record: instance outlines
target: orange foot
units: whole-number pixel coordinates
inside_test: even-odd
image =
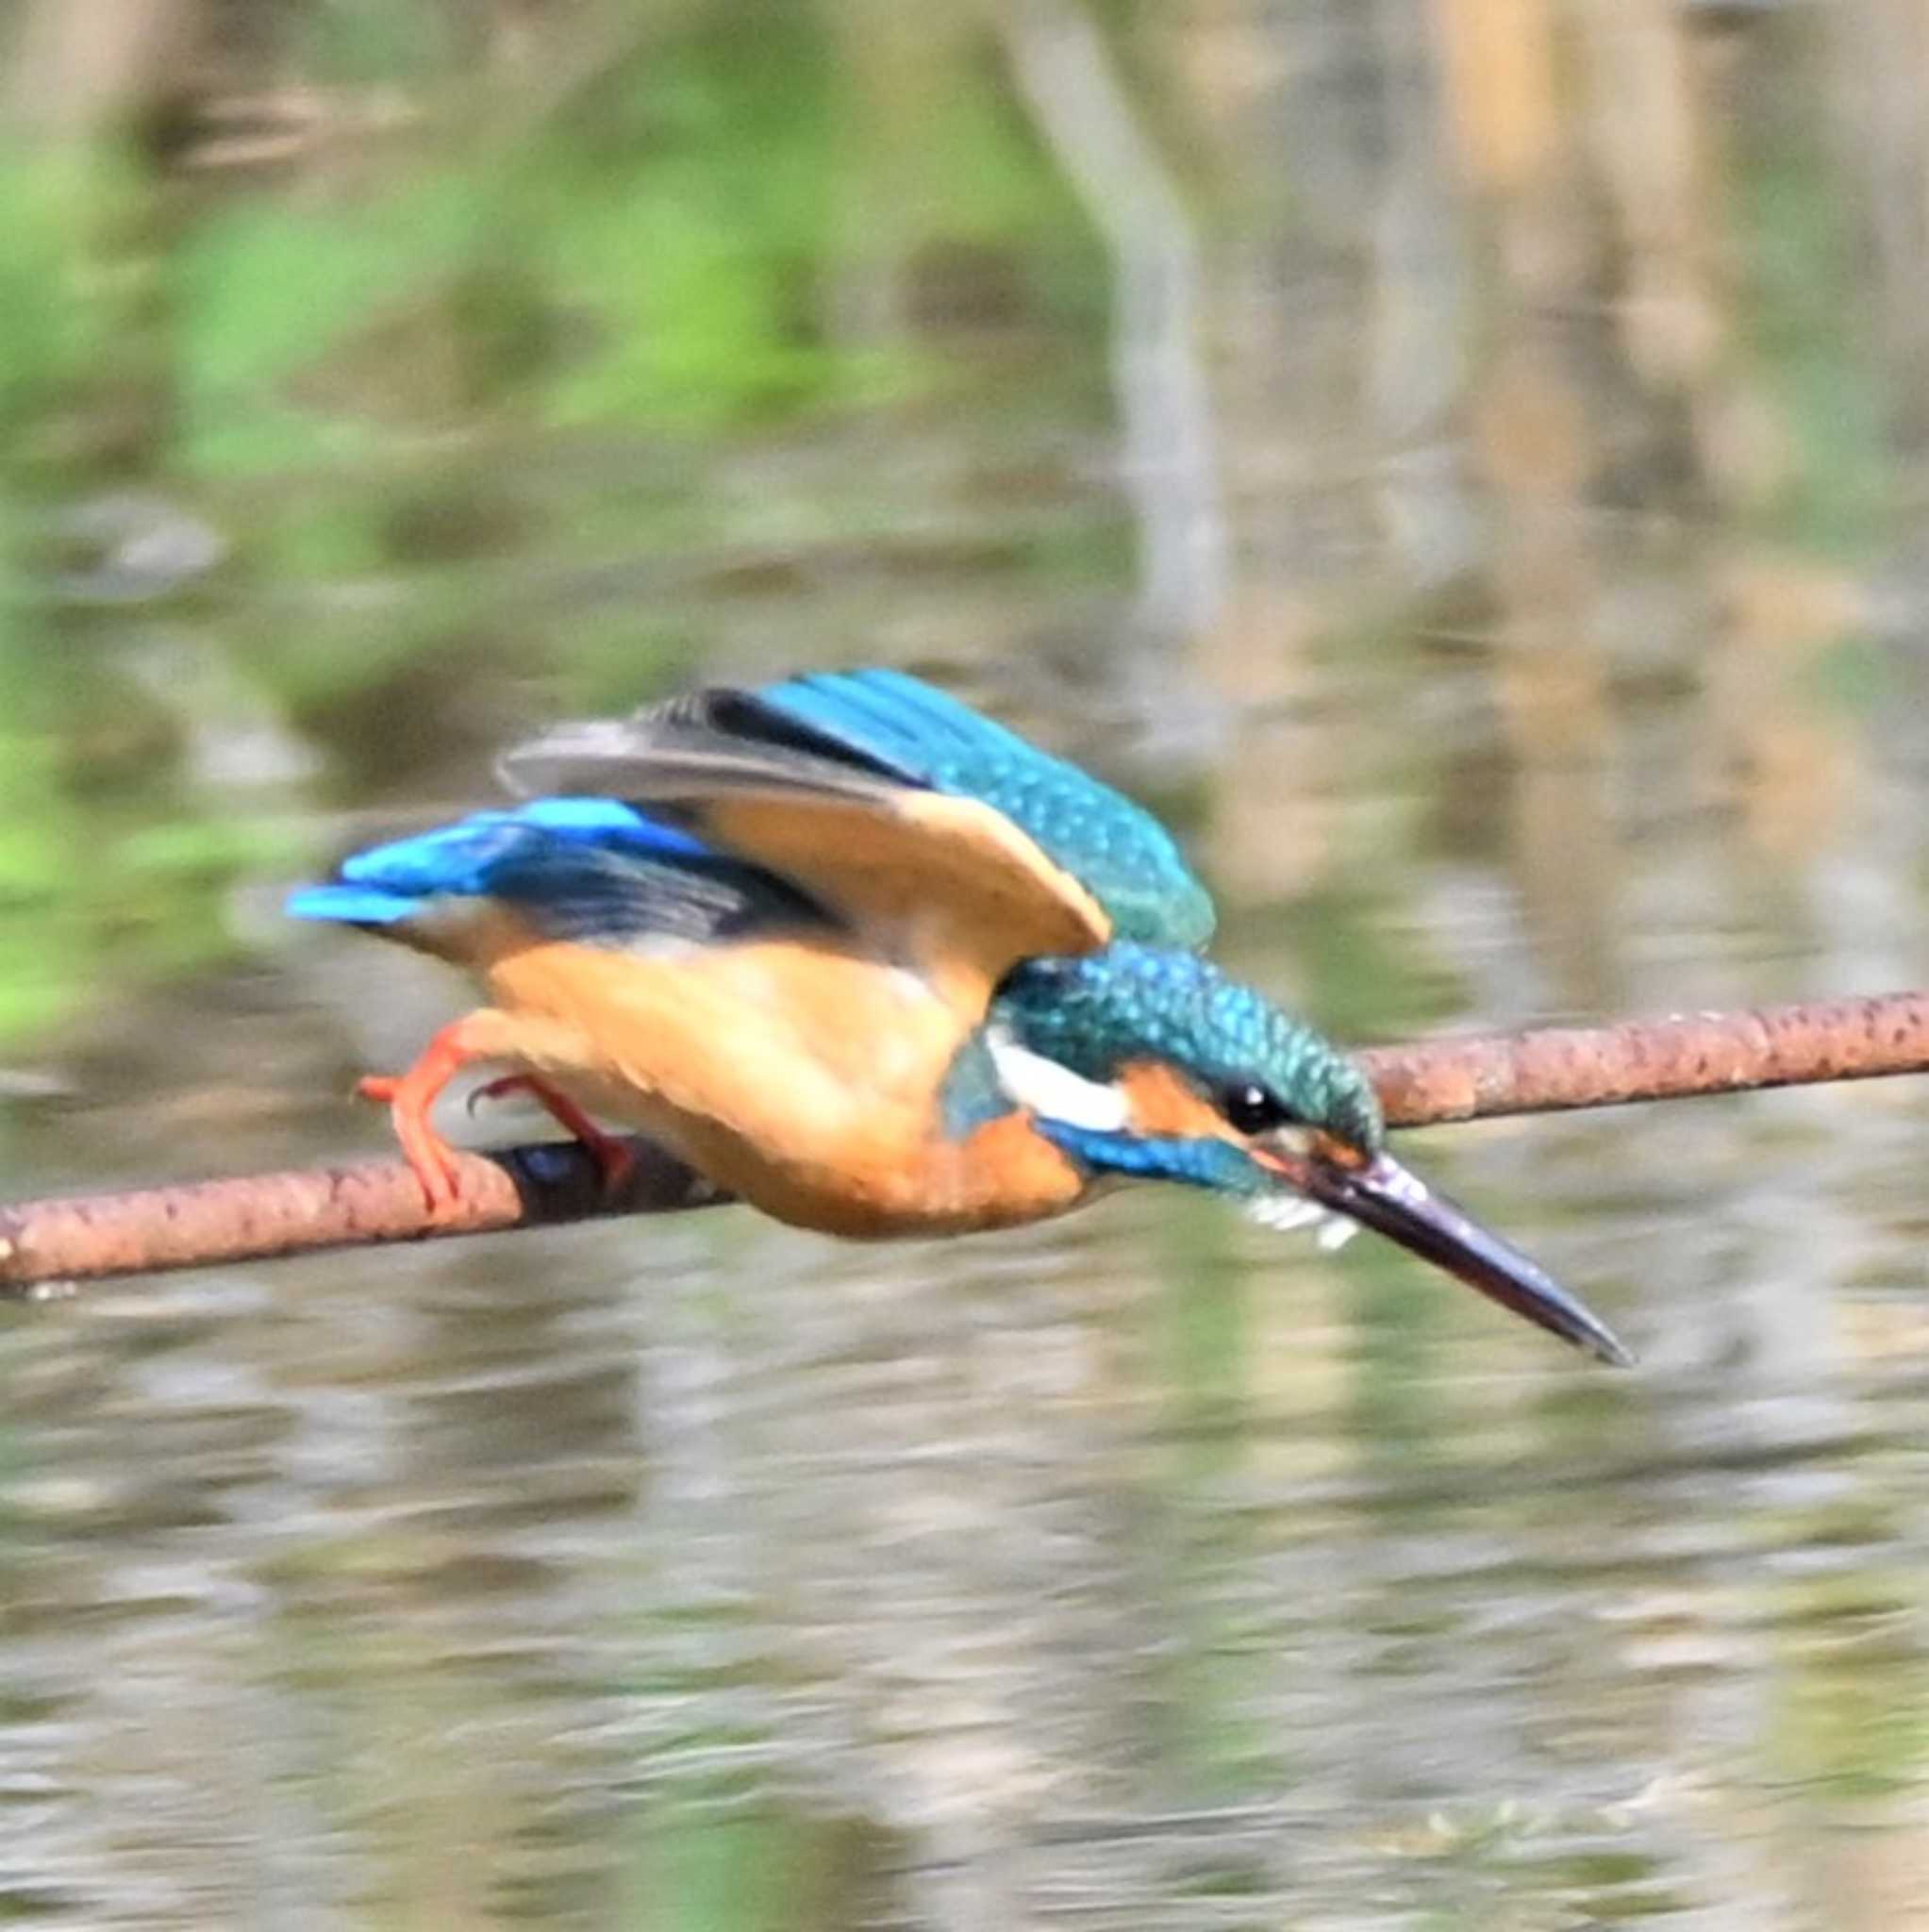
[[[518,1072],[491,1080],[474,1090],[468,1099],[472,1111],[476,1102],[521,1091],[531,1096],[585,1149],[597,1165],[605,1193],[616,1194],[629,1179],[635,1169],[637,1159],[628,1142],[605,1131],[568,1095],[538,1074]]]
[[[371,1075],[358,1080],[356,1091],[360,1097],[389,1106],[393,1127],[405,1156],[421,1185],[431,1220],[446,1219],[458,1204],[459,1189],[455,1152],[431,1125],[430,1114],[435,1101],[457,1070],[479,1055],[474,1044],[464,1036],[464,1022],[457,1022],[439,1032],[407,1073],[401,1075]]]
[[[452,1077],[471,1061],[501,1058],[502,1043],[485,1012],[456,1023],[440,1031],[407,1073],[399,1076],[374,1075],[362,1078],[356,1089],[359,1096],[389,1106],[397,1139],[423,1190],[430,1218],[437,1221],[451,1216],[458,1202],[459,1183],[456,1153],[431,1124],[432,1107]],[[607,1191],[618,1190],[633,1172],[636,1158],[625,1142],[599,1128],[573,1100],[537,1075],[513,1073],[477,1090],[478,1099],[518,1090],[529,1091],[592,1156]]]

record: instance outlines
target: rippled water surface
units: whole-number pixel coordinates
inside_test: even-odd
[[[1929,1092],[1905,1081],[1409,1136],[1406,1152],[1588,1296],[1642,1353],[1634,1374],[1605,1372],[1367,1238],[1332,1258],[1177,1191],[1140,1191],[1032,1233],[856,1249],[782,1230],[739,1210],[178,1276],[3,1312],[0,1352],[0,1917],[87,1927],[638,1926],[672,1932],[1030,1927],[1538,1932],[1638,1922],[1712,1932],[1929,1925],[1929,1389],[1922,1295]],[[1229,905],[1223,957],[1348,1037],[1876,990],[1921,980],[1924,846],[1910,665],[1879,714],[1705,664],[1692,587],[1631,549],[1602,614],[1604,703],[1582,734],[1510,741],[1507,708],[1543,662],[1446,638],[1253,631],[1231,656],[1081,658],[1037,641],[1093,633],[1089,587],[919,561],[888,583],[856,571],[584,591],[693,625],[697,660],[730,674],[870,657],[929,665],[1123,781],[1161,791]],[[246,963],[104,1010],[44,1083],[15,1082],[11,1191],[215,1174],[384,1144],[383,1125],[345,1098],[355,1070],[404,1064],[458,997],[433,968],[356,936],[285,927],[270,866],[233,908]],[[544,716],[550,694],[478,676],[450,691],[454,748],[407,741],[410,786],[324,824],[312,775],[283,778],[312,865],[359,836],[487,796],[487,739]],[[231,651],[284,625],[329,651],[358,607],[333,593],[312,605],[237,594],[215,613]],[[920,509],[913,467],[840,451],[805,471],[903,484],[906,524],[956,525],[957,502]],[[1003,530],[1037,520],[961,467],[940,483]],[[368,727],[393,765],[392,726],[450,726],[395,702]],[[1097,492],[1056,509],[1095,540],[1117,511]],[[619,458],[568,486],[607,496]]]
[[[540,724],[720,680],[877,660],[926,672],[1151,800],[1179,829],[1226,908],[1222,958],[1349,1041],[1885,991],[1928,983],[1929,262],[1921,6],[1254,0],[999,6],[24,0],[1,10],[0,291],[0,1196],[230,1174],[388,1146],[354,1076],[407,1066],[461,994],[401,949],[282,920],[281,894],[355,845],[491,801],[491,751]],[[1174,1189],[1120,1194],[1054,1226],[948,1243],[840,1247],[731,1210],[172,1276],[0,1308],[0,1921],[71,1932],[1912,1932],[1929,1921],[1929,1081],[1897,1081],[1416,1134],[1401,1150],[1596,1306],[1642,1357],[1610,1373],[1368,1238],[1332,1257]],[[469,1131],[510,1140],[536,1124],[490,1108]]]
[[[1921,1255],[1929,1095],[1902,1083],[1434,1133],[1407,1150],[1587,1292],[1643,1353],[1638,1373],[1604,1372],[1366,1239],[1333,1259],[1176,1191],[1141,1191],[1037,1232],[943,1244],[841,1248],[731,1212],[183,1276],[8,1314],[0,1597],[0,1902],[20,1920],[83,1925],[1318,1928],[1883,1927],[1929,1923],[1929,1485]],[[1614,948],[1633,1003],[1872,981],[1908,918],[1817,926],[1717,914],[1704,886],[1640,904]],[[96,1106],[56,1110],[40,1178],[241,1167],[272,1151],[379,1140],[312,1070],[313,1110],[279,1139],[196,1119],[178,1067]],[[1396,951],[1424,927],[1477,1019],[1508,1015],[1507,976],[1543,972],[1535,944],[1496,924],[1506,868],[1417,861],[1365,924]],[[387,1058],[444,995],[398,957],[352,944],[328,965],[370,1009],[343,1033],[294,996],[322,1056]],[[181,1032],[199,1051],[284,1028],[272,973]],[[1229,953],[1275,984],[1306,985],[1317,919],[1285,936],[1235,920]],[[1706,829],[1669,833],[1641,876],[1706,878]]]

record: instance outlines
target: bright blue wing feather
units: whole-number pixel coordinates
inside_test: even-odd
[[[421,897],[342,884],[329,884],[301,888],[291,894],[283,906],[286,913],[293,918],[367,925],[391,925],[416,916],[422,909]]]
[[[537,799],[512,809],[475,813],[455,824],[354,854],[341,867],[341,881],[407,896],[487,893],[499,889],[501,874],[540,851],[552,851],[559,858],[588,849],[643,858],[689,858],[706,855],[709,849],[688,834],[651,821],[634,807],[611,800],[584,797]]]
[[[757,695],[766,706],[889,768],[908,782],[984,802],[1008,818],[1058,865],[1078,878],[1105,908],[1121,938],[1182,947],[1203,946],[1214,927],[1213,905],[1167,830],[1150,814],[1074,765],[1050,755],[950,695],[890,668],[806,675],[761,689]]]
[[[342,860],[335,882],[296,891],[285,908],[295,917],[387,927],[433,924],[449,902],[483,898],[501,900],[540,934],[592,943],[622,944],[648,936],[708,939],[773,921],[822,923],[828,915],[789,884],[712,848],[682,830],[655,822],[630,804],[591,797],[539,798],[514,809],[480,812],[452,824],[364,850]]]

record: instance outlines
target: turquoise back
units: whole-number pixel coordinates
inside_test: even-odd
[[[1106,910],[1119,938],[1186,949],[1204,946],[1216,924],[1212,902],[1167,829],[1145,810],[1070,762],[1052,756],[953,697],[906,674],[886,668],[805,675],[757,691],[760,702],[863,756],[880,769],[909,782],[989,804],[1034,841],[1054,862],[1079,880]]]

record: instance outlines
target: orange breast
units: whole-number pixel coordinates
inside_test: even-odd
[[[848,1236],[944,1231],[1027,1221],[1073,1206],[1084,1191],[1078,1171],[1016,1114],[955,1141],[941,1132],[936,1096],[954,1057],[977,1019],[910,972],[857,953],[786,939],[635,953],[526,939],[505,928],[482,967],[493,1002],[508,1018],[526,1062],[568,1086],[596,1113],[633,1124],[661,1140],[721,1185],[779,1219]]]

